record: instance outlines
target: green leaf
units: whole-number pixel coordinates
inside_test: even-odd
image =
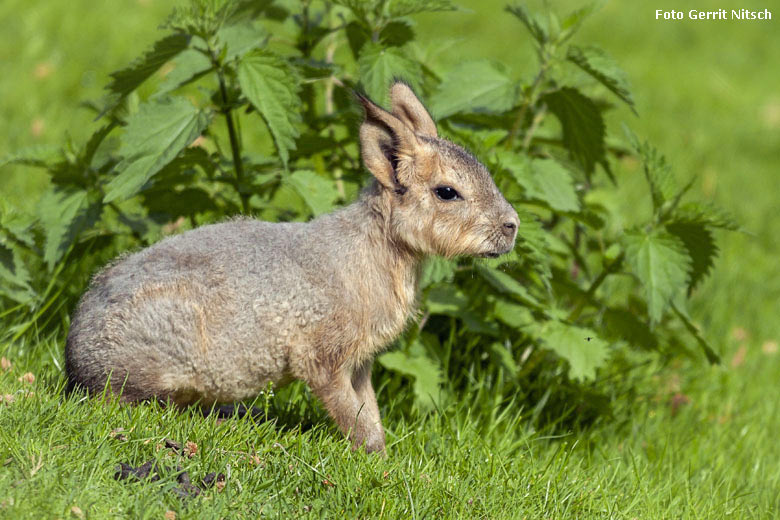
[[[500,333],[500,329],[494,321],[487,321],[483,315],[467,309],[451,314],[462,322],[466,329],[474,333],[488,336],[497,337]]]
[[[432,314],[441,314],[455,316],[468,305],[468,299],[462,291],[451,285],[444,286],[435,286],[428,290],[426,294],[424,305],[428,312]]]
[[[0,293],[18,303],[27,304],[33,301],[36,295],[29,283],[31,279],[29,271],[19,252],[18,248],[14,247],[10,244],[5,243],[4,237],[0,236],[0,280],[4,281],[0,285]]]
[[[335,204],[339,197],[338,192],[332,180],[327,179],[310,170],[299,170],[294,172],[286,178],[286,182],[301,196],[312,211],[315,216],[329,212],[334,208]]]
[[[569,171],[554,159],[534,159],[529,161],[526,157],[514,152],[506,150],[499,150],[497,154],[501,166],[508,170],[517,183],[521,186],[529,198],[539,200],[545,203],[555,210],[565,212],[576,212],[580,210],[580,202],[574,187],[573,180]]]
[[[36,245],[33,230],[36,221],[36,217],[29,213],[20,211],[7,202],[6,199],[0,196],[0,231],[0,235],[5,234],[11,242],[22,244],[28,248],[32,248]]]
[[[541,99],[561,123],[563,135],[563,143],[573,160],[588,174],[592,173],[596,163],[606,163],[605,152],[605,125],[600,111],[594,102],[574,88],[564,87],[543,96]]]
[[[185,34],[177,33],[169,35],[155,43],[153,47],[127,67],[111,74],[112,80],[106,88],[115,95],[113,99],[100,115],[102,115],[121,103],[123,99],[143,83],[165,64],[187,48],[191,38]]]
[[[496,299],[494,306],[494,313],[497,319],[510,327],[520,329],[534,323],[534,319],[530,310],[526,307],[522,305],[501,299]]]
[[[327,78],[337,73],[339,69],[334,64],[319,60],[299,58],[295,58],[291,61],[305,79],[320,79]],[[298,144],[300,147],[300,139]]]
[[[217,33],[217,38],[220,44],[226,45],[226,61],[230,61],[239,56],[243,55],[252,49],[263,46],[266,40],[269,36],[265,28],[258,24],[246,21],[238,24],[223,26]]]
[[[100,214],[100,204],[91,203],[88,192],[84,190],[68,189],[60,189],[55,187],[44,194],[38,206],[39,216],[45,235],[45,241],[43,258],[50,272],[76,239],[81,232],[91,226],[98,218]]]
[[[52,164],[63,159],[62,151],[59,147],[51,145],[33,145],[6,156],[0,159],[0,167],[10,164],[17,164],[45,168],[49,167]]]
[[[674,298],[686,288],[691,262],[684,244],[679,238],[664,231],[653,231],[648,233],[634,230],[626,233],[622,239],[628,264],[641,283],[651,323],[657,323]]]
[[[685,311],[680,308],[676,305],[672,305],[673,310],[683,323],[687,330],[693,335],[706,357],[710,364],[720,364],[721,360],[719,356],[704,338]]]
[[[495,362],[505,370],[513,377],[517,376],[518,372],[518,368],[510,349],[498,342],[494,342],[489,346],[489,351]]]
[[[528,30],[536,41],[541,45],[549,40],[549,32],[545,23],[541,21],[535,13],[531,13],[525,6],[519,5],[514,6],[507,6],[505,10],[512,14],[519,19]]]
[[[106,185],[106,194],[104,199],[106,203],[120,199],[125,199],[137,193],[143,185],[197,138],[207,127],[210,121],[211,114],[197,108],[184,98],[176,97],[160,99],[143,104],[137,113],[128,118],[120,152],[124,159],[115,169],[120,173]]]
[[[539,334],[545,345],[569,363],[569,378],[583,380],[594,380],[598,368],[604,365],[608,356],[607,343],[598,337],[592,330],[571,325],[558,321],[547,321],[541,329]]]
[[[430,107],[433,114],[438,118],[444,118],[460,112],[482,112],[499,113],[511,109],[514,105],[518,97],[519,83],[513,80],[507,68],[502,64],[487,60],[461,62],[448,72],[434,94],[430,97]]]
[[[528,261],[532,269],[540,275],[545,285],[549,285],[549,281],[552,276],[550,268],[550,254],[546,231],[543,228],[536,215],[527,211],[516,209],[519,220],[515,249],[520,251],[523,258]]]
[[[413,390],[418,403],[423,409],[428,409],[438,402],[441,394],[441,389],[444,378],[440,365],[427,356],[423,355],[412,355],[398,350],[380,355],[378,361],[383,367],[400,374],[414,379]]]
[[[296,148],[295,139],[300,135],[296,125],[300,120],[301,101],[299,96],[300,80],[298,73],[285,59],[265,51],[257,50],[249,53],[242,58],[238,67],[238,79],[242,91],[265,121],[272,135],[283,164],[286,169],[290,151]]]
[[[648,141],[640,142],[637,136],[624,124],[623,129],[631,145],[637,153],[643,166],[644,173],[650,187],[653,203],[654,211],[657,212],[661,209],[665,202],[673,198],[678,192],[678,187],[670,166],[667,162],[665,157],[654,147]]]
[[[193,49],[186,49],[173,59],[171,63],[173,69],[168,72],[158,86],[153,96],[155,98],[162,97],[166,94],[172,91],[182,87],[201,77],[212,70],[212,65],[209,59],[202,53]]]
[[[412,25],[407,21],[403,20],[399,20],[387,24],[382,30],[379,35],[379,39],[384,45],[391,46],[401,46],[414,39],[415,35]]]
[[[199,213],[218,210],[217,206],[211,195],[202,189],[190,187],[179,190],[162,190],[148,191],[144,193],[144,206],[149,210],[151,218],[154,214],[165,216],[164,221],[174,220],[180,216],[193,216]],[[154,218],[159,221],[159,218]]]
[[[376,11],[380,4],[380,0],[333,0],[333,4],[341,5],[350,9],[355,17],[356,18],[365,25],[369,25],[369,13]]]
[[[451,279],[454,274],[456,265],[454,261],[440,257],[429,257],[425,262],[423,266],[419,284],[420,289],[423,289],[430,285]]]
[[[383,47],[377,43],[369,42],[361,48],[358,63],[360,82],[367,95],[381,106],[388,106],[390,83],[397,78],[406,81],[415,89],[420,89],[422,73],[419,63],[409,58],[409,50],[402,47]]]
[[[553,159],[533,159],[530,164],[533,180],[533,188],[528,192],[531,196],[547,202],[551,208],[561,211],[578,212],[580,208],[580,203],[574,188],[573,180],[568,170],[559,163]]]
[[[568,49],[566,58],[598,81],[631,107],[632,111],[636,112],[634,102],[626,74],[609,55],[599,48],[594,46],[586,47],[580,47],[572,45]]]
[[[476,268],[479,274],[495,288],[504,293],[514,297],[520,301],[535,308],[539,307],[539,302],[529,293],[527,289],[511,276],[497,269],[481,265],[478,265]]]
[[[562,33],[559,42],[567,40],[575,33],[579,30],[583,22],[594,10],[594,5],[591,4],[577,9],[566,16],[561,24]]]
[[[636,315],[628,310],[620,308],[607,308],[603,315],[604,329],[607,337],[616,340],[624,341],[635,347],[638,347],[648,351],[655,351],[658,347],[658,342],[656,337],[647,325],[636,317]]]
[[[440,314],[450,316],[458,319],[462,322],[466,329],[474,333],[492,336],[498,336],[500,330],[496,323],[485,321],[482,316],[467,308],[469,301],[466,295],[455,286],[451,285],[430,287],[425,296],[423,306],[431,314]]]
[[[672,215],[674,221],[698,224],[713,228],[718,228],[735,231],[740,229],[741,227],[734,217],[724,210],[711,203],[691,202],[679,206]]]
[[[668,232],[680,239],[684,245],[691,260],[688,289],[689,294],[698,284],[711,270],[719,251],[711,231],[706,225],[700,223],[680,221],[673,221],[665,226]]]
[[[392,18],[397,18],[425,12],[437,12],[457,10],[457,7],[449,0],[394,0],[387,3],[388,14]]]

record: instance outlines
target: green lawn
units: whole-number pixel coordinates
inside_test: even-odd
[[[169,510],[179,518],[290,517],[357,518],[772,518],[780,508],[780,406],[776,397],[780,371],[780,267],[780,221],[777,217],[780,156],[780,51],[777,22],[656,22],[654,10],[686,7],[667,0],[644,0],[604,5],[576,39],[605,47],[629,73],[640,118],[621,108],[609,114],[612,129],[623,121],[656,144],[669,158],[679,178],[697,177],[693,192],[734,212],[747,232],[721,235],[722,253],[711,276],[695,294],[691,312],[723,357],[723,366],[709,367],[703,359],[671,359],[665,368],[652,363],[628,376],[606,372],[597,384],[609,390],[615,414],[573,431],[554,427],[535,432],[529,425],[535,402],[497,411],[491,399],[491,381],[477,382],[461,403],[421,418],[408,412],[407,395],[378,392],[389,444],[387,459],[354,453],[305,390],[295,387],[259,406],[270,406],[279,421],[254,423],[250,417],[224,419],[149,405],[129,407],[61,395],[63,334],[0,345],[0,352],[13,366],[0,370],[0,518],[161,518]],[[66,134],[81,142],[93,128],[91,113],[77,107],[80,101],[98,98],[109,72],[123,65],[154,37],[170,6],[150,0],[54,3],[6,0],[0,4],[0,29],[7,44],[0,49],[5,81],[0,82],[0,156],[26,145],[62,142]],[[517,22],[500,13],[504,2],[457,1],[471,11],[418,16],[418,33],[447,63],[485,55],[532,72],[533,54]],[[46,178],[33,170],[0,167],[0,195],[11,204],[32,208]],[[632,204],[644,180],[633,160],[616,166],[626,224],[648,209]],[[225,488],[209,487],[198,498],[178,498],[177,465],[195,482],[212,472],[226,474]],[[160,481],[140,483],[114,480],[115,466],[121,462],[137,466],[151,460],[160,462]],[[192,458],[165,447],[165,439],[198,445]],[[702,10],[725,7],[712,0],[703,0],[693,7]],[[766,7],[755,0],[736,7]]]

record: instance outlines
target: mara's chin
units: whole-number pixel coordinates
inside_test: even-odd
[[[495,250],[481,253],[475,256],[485,258],[497,258],[512,251],[513,247],[514,246],[510,246],[510,247],[498,250]]]

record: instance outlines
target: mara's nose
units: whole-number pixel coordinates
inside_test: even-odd
[[[504,235],[510,238],[513,238],[516,232],[517,228],[517,223],[515,219],[505,221],[502,225],[502,231]]]

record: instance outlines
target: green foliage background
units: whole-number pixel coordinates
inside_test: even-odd
[[[344,2],[318,21],[325,4],[314,2],[307,17],[296,1],[222,15],[217,3],[201,2],[203,18],[181,10],[160,33],[153,30],[169,8],[143,4],[79,67],[66,36],[52,54],[43,54],[58,33],[73,35],[86,28],[32,9],[23,19],[39,29],[14,57],[32,87],[4,83],[2,111],[11,128],[3,145],[1,274],[6,357],[44,360],[55,375],[69,313],[92,272],[119,252],[152,243],[165,235],[243,211],[268,220],[304,220],[353,199],[367,177],[357,159],[356,132],[359,116],[346,88],[359,87],[383,103],[388,79],[400,75],[417,88],[447,136],[473,150],[493,171],[498,183],[524,217],[517,253],[509,262],[433,261],[425,269],[422,317],[392,351],[381,357],[380,395],[415,394],[392,412],[405,417],[471,400],[481,425],[500,425],[502,414],[518,412],[519,423],[559,433],[596,424],[630,422],[632,402],[648,398],[648,377],[673,378],[683,363],[691,375],[733,369],[732,351],[745,335],[759,365],[764,346],[777,338],[777,221],[772,217],[778,144],[778,99],[769,87],[779,74],[762,65],[778,60],[769,25],[651,23],[656,5],[641,5],[642,21],[612,3],[602,7],[571,37],[565,32],[580,22],[574,2],[556,3],[557,23],[538,4],[504,13],[504,3],[474,3],[472,11],[411,12],[414,2],[395,2],[370,8],[370,2]],[[225,113],[229,113],[242,161],[237,169]],[[706,369],[700,351],[711,361],[724,354],[725,368]],[[723,233],[719,229],[737,229],[737,221],[747,232]],[[91,105],[76,113],[74,106],[87,99]],[[760,372],[773,381],[771,364]],[[721,405],[731,410],[738,402],[727,399]],[[187,147],[203,133],[200,147]],[[720,243],[724,258],[714,261]],[[72,137],[61,147],[64,130]]]
[[[508,400],[528,377],[549,378],[549,385],[593,379],[610,357],[630,368],[625,350],[651,349],[663,353],[686,352],[685,341],[698,343],[713,364],[718,357],[688,316],[686,297],[708,273],[718,252],[712,233],[718,229],[737,230],[736,221],[712,205],[685,201],[687,187],[677,182],[664,156],[625,127],[623,140],[608,134],[602,113],[614,105],[597,94],[599,85],[636,113],[627,76],[603,49],[570,42],[595,8],[583,7],[561,17],[552,11],[534,12],[521,5],[506,7],[506,13],[531,34],[538,64],[532,78],[492,60],[466,60],[449,69],[437,65],[426,42],[417,41],[410,16],[425,12],[451,12],[458,8],[450,2],[385,1],[283,4],[220,0],[196,0],[174,10],[162,27],[166,34],[126,67],[111,74],[105,98],[88,104],[102,123],[85,144],[19,149],[5,163],[44,167],[51,183],[34,213],[7,211],[3,216],[4,297],[13,303],[6,316],[34,313],[14,334],[13,341],[33,327],[45,330],[57,314],[64,322],[89,273],[123,250],[149,245],[164,236],[242,212],[270,220],[305,220],[348,202],[365,182],[354,137],[355,104],[351,93],[357,89],[386,105],[392,79],[403,78],[427,98],[444,134],[474,150],[494,173],[494,179],[519,212],[521,222],[516,252],[491,262],[431,259],[423,269],[421,304],[424,314],[401,341],[401,348],[378,358],[385,368],[413,381],[418,405],[425,409],[467,386],[458,380],[471,369],[505,387]],[[610,224],[616,219],[606,204],[618,184],[609,160],[635,152],[642,165],[654,209],[642,223],[626,231]],[[148,83],[150,93],[143,97],[137,90]]]

